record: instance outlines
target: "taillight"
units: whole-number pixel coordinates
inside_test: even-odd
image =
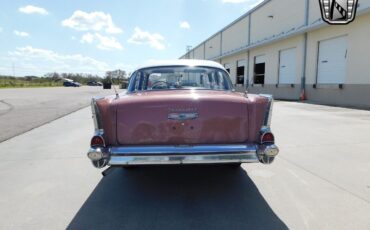
[[[100,136],[94,136],[91,140],[91,144],[90,142],[91,147],[95,147],[100,146],[100,147],[105,146],[105,142],[103,138]]]
[[[274,140],[274,135],[270,132],[265,132],[267,133],[263,133],[261,137],[261,144],[270,143],[274,143],[275,139]]]

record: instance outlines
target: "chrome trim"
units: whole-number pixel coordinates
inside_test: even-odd
[[[197,119],[199,115],[197,114],[199,113],[171,113],[169,114],[168,115],[168,119],[171,120],[176,120],[180,121],[191,120]]]
[[[279,148],[274,144],[269,144],[271,145],[260,145],[258,152],[258,157],[260,162],[264,164],[271,164],[274,160],[276,156],[277,156],[279,152]]]
[[[92,116],[94,123],[95,131],[102,130],[103,128],[101,118],[100,112],[97,106],[97,101],[100,100],[104,99],[104,97],[93,97],[91,103]]]
[[[132,147],[112,147],[109,149],[112,156],[117,155],[141,155],[145,154],[152,155],[164,155],[169,154],[167,155],[196,154],[202,154],[225,153],[251,153],[249,152],[255,153],[257,149],[257,145],[253,144],[246,145],[208,145],[186,146],[188,145],[182,146],[148,146],[142,147],[144,146]]]
[[[273,97],[272,95],[262,94],[259,95],[268,99],[268,105],[265,112],[263,126],[266,127],[270,127],[271,123],[272,116],[273,102],[274,102]]]
[[[101,148],[92,148],[92,150],[91,148],[87,154],[88,158],[93,161],[98,161],[104,158],[104,153],[103,153]]]
[[[113,166],[132,165],[160,165],[164,164],[168,165],[187,164],[212,164],[235,163],[254,163],[261,162],[265,164],[268,164],[272,162],[274,157],[278,154],[279,150],[274,144],[268,145],[246,144],[247,145],[240,144],[242,145],[210,145],[188,146],[147,146],[127,147],[89,148],[88,156],[96,167],[101,168],[107,165]]]
[[[237,163],[255,163],[259,161],[256,154],[252,153],[245,153],[243,154],[215,154],[193,155],[168,155],[164,156],[160,155],[152,156],[112,156],[107,164],[113,166],[124,165],[161,165],[184,164],[202,164]]]
[[[99,136],[103,137],[104,133],[104,130],[102,129],[97,129],[99,130],[95,130],[94,135],[95,136]]]
[[[87,154],[88,158],[92,161],[93,165],[97,168],[103,168],[106,166],[107,166],[109,158],[110,158],[109,153],[106,148],[95,147],[91,147],[88,152]]]

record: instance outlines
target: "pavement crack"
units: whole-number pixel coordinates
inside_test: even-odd
[[[280,156],[279,159],[282,159],[300,169],[322,180],[330,184],[347,193],[366,203],[370,204],[370,201],[363,197],[349,190],[342,186],[319,175],[318,174],[311,171],[298,164],[291,161],[285,158]]]
[[[5,105],[7,108],[6,110],[5,108],[5,111],[0,112],[0,116],[2,116],[8,113],[14,109],[14,106],[12,104],[8,103],[4,100],[0,100],[0,103]]]

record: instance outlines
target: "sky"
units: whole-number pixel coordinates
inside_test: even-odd
[[[176,59],[184,54],[188,45],[195,46],[227,25],[262,1],[262,0],[123,0],[68,0],[58,1],[36,0],[0,0],[1,11],[0,16],[0,75],[12,75],[19,76],[32,75],[41,76],[50,72],[87,73],[103,76],[106,71],[120,69],[130,72],[139,66],[158,60]]]

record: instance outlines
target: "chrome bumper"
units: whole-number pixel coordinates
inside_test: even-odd
[[[96,167],[101,168],[107,165],[114,166],[137,165],[165,165],[188,164],[211,164],[234,163],[253,163],[260,162],[268,164],[272,163],[273,159],[279,152],[277,145],[266,145],[248,144],[246,145],[210,145],[188,146],[156,146],[134,147],[121,147],[99,148],[91,148],[88,153],[88,156],[93,162]]]

